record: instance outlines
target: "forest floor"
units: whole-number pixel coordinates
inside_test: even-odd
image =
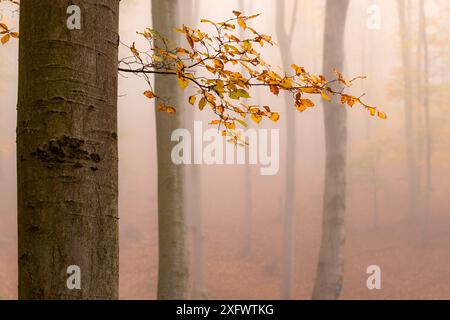
[[[450,299],[450,217],[447,212],[434,210],[433,217],[423,219],[426,223],[407,223],[397,216],[380,215],[378,225],[374,226],[370,212],[362,210],[368,205],[356,198],[349,206],[345,255],[345,274],[341,299]],[[216,299],[280,299],[281,257],[281,218],[274,208],[255,204],[252,242],[253,248],[250,255],[243,255],[242,219],[236,211],[218,212],[205,218],[206,279],[209,297]],[[148,232],[156,229],[156,217],[142,214],[122,219],[126,224],[121,226],[121,267],[120,293],[121,299],[155,299],[157,267],[157,243],[156,232]],[[293,299],[310,299],[314,280],[320,237],[320,207],[301,205],[302,215],[296,217],[295,230],[295,243]],[[0,299],[13,299],[17,297],[17,278],[15,228],[10,227],[15,222],[11,216],[11,221],[6,220],[0,233]],[[366,270],[369,265],[379,265],[382,273],[382,290],[368,290],[366,286],[367,277]],[[139,224],[131,223],[140,220]],[[211,203],[205,207],[215,205]]]

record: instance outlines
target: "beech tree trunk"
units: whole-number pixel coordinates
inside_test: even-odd
[[[182,108],[175,90],[179,88],[176,77],[164,75],[155,75],[155,93],[165,99],[169,99],[170,103],[177,107],[177,115],[169,115],[164,112],[156,111],[156,125],[158,164],[158,208],[159,242],[158,299],[164,300],[187,299],[189,292],[189,273],[186,234],[186,220],[184,204],[184,167],[173,164],[171,157],[171,134],[175,130],[183,127]],[[165,37],[174,38],[173,29],[178,26],[178,8],[179,2],[175,0],[152,0],[152,8],[153,28]]]
[[[326,147],[325,188],[324,190],[322,236],[319,258],[313,296],[314,300],[329,300],[338,299],[342,288],[343,279],[345,232],[344,227],[346,204],[346,176],[347,140],[346,111],[345,107],[340,105],[335,96],[333,102],[324,106],[325,135]],[[344,40],[347,11],[349,4],[349,0],[335,0],[326,2],[325,30],[324,41],[324,73],[327,78],[333,78],[333,69],[343,70],[345,56],[344,51]]]
[[[431,163],[432,155],[432,142],[430,122],[430,111],[429,84],[430,80],[429,61],[429,45],[427,29],[427,24],[425,10],[425,4],[424,0],[420,0],[420,4],[419,8],[420,14],[420,42],[422,43],[423,53],[422,62],[423,60],[423,83],[422,81],[423,89],[423,105],[425,117],[424,116],[425,128],[425,193],[425,212],[428,216],[431,210],[430,205],[431,207],[432,169]]]
[[[21,0],[20,11],[19,86],[18,103],[17,140],[19,299],[118,299],[118,278],[119,272],[118,247],[118,165],[117,142],[117,77],[119,0],[103,0],[95,2],[80,1],[82,26],[80,30],[70,30],[66,27],[68,0]],[[66,284],[68,278],[67,267],[77,265],[81,270],[81,290],[69,290]]]
[[[292,297],[293,278],[294,232],[294,220],[295,198],[296,158],[297,148],[296,125],[295,109],[292,105],[291,97],[285,94],[286,118],[286,161],[285,194],[282,217],[283,221],[282,258],[281,298],[286,300]],[[281,57],[284,70],[289,70],[292,63],[294,63],[292,53],[292,43],[295,24],[295,16],[298,6],[298,0],[296,0],[294,9],[291,13],[291,24],[289,30],[285,30],[286,11],[284,0],[277,4],[276,19],[277,34],[280,42]]]
[[[414,218],[417,214],[418,182],[418,174],[416,150],[415,146],[416,136],[415,126],[413,120],[413,96],[412,83],[413,79],[411,46],[407,43],[410,39],[409,21],[407,11],[407,4],[405,0],[397,0],[398,11],[399,15],[400,29],[401,46],[403,69],[404,82],[405,124],[405,136],[407,160],[408,190],[407,201],[408,201],[407,208],[408,217]]]

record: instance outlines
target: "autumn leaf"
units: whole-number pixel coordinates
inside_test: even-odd
[[[145,91],[144,94],[147,98],[152,99],[156,97],[156,96],[153,92],[148,90],[149,91]]]
[[[4,31],[8,31],[9,30],[6,24],[0,22],[0,29],[1,27]]]
[[[250,98],[250,95],[246,90],[240,89],[236,91],[238,92],[237,93],[239,97],[246,98],[246,99]]]
[[[247,25],[245,21],[243,19],[239,18],[238,20],[237,18],[237,21],[240,27],[245,30],[246,28],[247,30]]]
[[[262,116],[261,116],[258,114],[253,114],[252,113],[251,118],[255,123],[259,124],[262,120]]]
[[[1,43],[3,44],[6,44],[10,39],[11,35],[10,37],[10,34],[8,34],[4,35],[1,39]]]
[[[199,101],[199,105],[198,106],[200,110],[203,110],[206,105],[206,103],[207,103],[205,98],[204,97]]]
[[[167,106],[166,108],[166,112],[170,114],[174,114],[176,113],[176,109],[170,106]]]
[[[182,76],[179,76],[178,78],[178,82],[179,86],[183,89],[186,89],[189,84],[189,80]]]
[[[279,113],[274,112],[276,113],[272,113],[270,117],[270,121],[271,119],[274,123],[275,122],[279,121],[280,117]]]
[[[233,14],[238,17],[242,14],[240,11],[233,11]]]
[[[376,108],[372,107],[366,107],[370,113],[371,116],[375,116],[377,112]]]
[[[388,118],[387,117],[386,113],[378,111],[378,116],[379,118],[384,120]]]
[[[322,92],[321,91],[321,96],[324,100],[329,101],[331,101],[331,99],[326,93]]]
[[[196,101],[196,97],[194,96],[190,96],[189,99],[189,103],[192,105],[194,105]]]

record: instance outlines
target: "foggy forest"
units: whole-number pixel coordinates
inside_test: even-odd
[[[76,0],[0,0],[0,300],[120,299],[127,300],[367,300],[450,299],[450,65],[450,1],[444,0]]]

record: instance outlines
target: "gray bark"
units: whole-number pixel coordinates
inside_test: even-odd
[[[432,172],[431,160],[432,156],[432,152],[431,148],[432,144],[431,139],[430,116],[429,85],[429,79],[430,75],[429,68],[429,47],[427,29],[427,25],[424,0],[420,0],[420,4],[419,8],[420,14],[420,42],[422,43],[423,55],[423,70],[421,70],[423,81],[422,83],[423,87],[423,105],[425,117],[424,116],[425,128],[425,193],[425,213],[429,213],[431,204],[430,200],[431,196]]]
[[[345,232],[344,226],[346,205],[347,137],[347,118],[345,106],[340,106],[336,96],[332,103],[324,106],[324,114],[326,150],[325,187],[324,191],[323,208],[322,237],[318,265],[313,294],[313,300],[327,300],[338,299],[342,288],[343,280]],[[346,20],[349,0],[326,1],[325,31],[324,40],[324,73],[327,78],[333,78],[332,72],[333,68],[343,70],[345,54],[344,49],[344,40]]]
[[[103,0],[95,3],[86,1],[81,4],[82,30],[69,30],[66,26],[68,1],[58,0],[21,0],[20,11],[19,87],[18,102],[17,140],[19,299],[118,299],[118,165],[117,142],[117,77],[119,0]],[[81,290],[69,290],[66,285],[67,269],[71,265],[78,265],[81,269]]]
[[[286,117],[286,163],[285,192],[283,212],[282,270],[281,293],[281,299],[290,299],[292,296],[293,276],[294,228],[295,187],[296,169],[296,160],[297,146],[295,109],[292,105],[292,101],[290,96],[285,93]],[[294,9],[292,12],[290,29],[286,31],[284,26],[286,18],[285,2],[281,1],[277,6],[276,12],[277,18],[276,22],[277,34],[280,44],[282,62],[284,70],[289,70],[292,63],[294,63],[292,53],[292,43],[295,24],[295,16],[298,6],[298,0],[296,0]]]
[[[178,87],[177,78],[164,75],[155,75],[155,84],[154,89],[156,94],[165,99],[169,99],[171,104],[177,107],[177,115],[169,115],[163,112],[156,111],[156,124],[158,171],[158,208],[159,242],[158,299],[164,300],[187,299],[189,291],[189,273],[186,234],[186,220],[184,204],[184,167],[173,164],[171,160],[171,152],[172,144],[170,140],[172,132],[176,129],[181,128],[183,124],[181,108],[177,94],[174,90]],[[174,0],[152,0],[152,8],[153,28],[166,37],[173,38],[173,28],[177,26],[179,1]]]
[[[405,0],[397,0],[400,26],[400,33],[403,69],[404,82],[405,120],[405,136],[407,159],[408,189],[408,208],[407,206],[408,216],[414,218],[417,212],[418,182],[418,174],[416,150],[414,143],[416,140],[415,126],[413,122],[412,78],[412,58],[409,44],[406,42],[410,40],[409,20],[407,13],[407,5]]]

